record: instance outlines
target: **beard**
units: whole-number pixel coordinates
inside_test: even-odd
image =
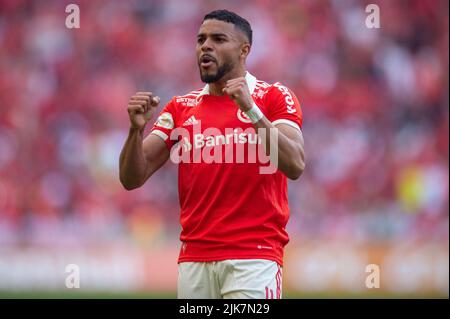
[[[207,83],[212,83],[216,82],[220,80],[229,72],[233,69],[233,64],[229,63],[226,62],[218,68],[217,72],[214,74],[202,74],[200,66],[199,65],[200,71],[200,75],[202,82]]]

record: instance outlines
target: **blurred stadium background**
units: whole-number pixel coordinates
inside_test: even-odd
[[[280,81],[295,91],[302,104],[304,115],[304,133],[308,158],[307,169],[300,180],[289,184],[291,217],[288,228],[291,238],[286,250],[283,285],[285,297],[449,297],[449,168],[448,163],[449,123],[448,68],[449,64],[448,1],[429,0],[315,1],[173,1],[42,1],[0,0],[0,297],[175,297],[179,227],[176,165],[168,163],[141,189],[128,192],[121,187],[118,177],[118,157],[128,130],[127,101],[136,90],[150,90],[161,96],[163,105],[173,96],[201,87],[194,52],[196,32],[204,14],[218,8],[230,9],[249,19],[254,31],[254,43],[248,63],[249,71],[270,83]],[[381,10],[381,29],[365,28],[365,6],[375,2]],[[81,13],[81,29],[67,29],[65,7],[70,3],[79,4]],[[380,289],[367,289],[365,284],[367,264],[376,264],[380,266],[381,284]],[[67,289],[65,266],[73,263],[80,267],[80,289]]]

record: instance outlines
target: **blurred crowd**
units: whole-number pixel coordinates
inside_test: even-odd
[[[307,169],[299,180],[289,183],[291,217],[288,227],[292,240],[350,240],[357,242],[449,241],[449,167],[448,163],[449,123],[448,69],[449,65],[448,1],[434,0],[373,0],[380,8],[380,29],[366,27],[366,2],[349,0],[321,1],[201,1],[150,0],[134,1],[44,1],[0,0],[0,245],[79,245],[106,244],[156,246],[179,240],[179,207],[177,189],[177,166],[169,162],[140,189],[128,193],[120,184],[118,176],[118,158],[128,132],[127,102],[130,96],[140,90],[151,91],[160,96],[163,106],[170,98],[202,87],[195,59],[196,33],[205,13],[220,8],[233,10],[250,21],[254,34],[254,43],[246,66],[259,79],[272,83],[279,81],[293,90],[302,104],[304,119],[303,131],[307,155]],[[80,29],[67,29],[65,6],[76,2],[80,8]]]

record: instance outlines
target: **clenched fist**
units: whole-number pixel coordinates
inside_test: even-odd
[[[160,99],[158,96],[153,96],[153,92],[138,92],[132,96],[128,104],[127,108],[129,115],[132,128],[140,130],[143,129],[152,116],[155,111],[156,107],[159,105]]]
[[[225,86],[222,91],[226,94],[230,96],[230,98],[234,100],[242,111],[247,111],[251,108],[253,104],[253,100],[251,95],[245,78],[243,77],[232,79],[227,81]]]

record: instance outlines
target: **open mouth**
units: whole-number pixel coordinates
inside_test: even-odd
[[[206,68],[210,67],[213,63],[216,63],[216,60],[212,57],[208,55],[203,55],[200,59],[200,65],[202,68]]]

